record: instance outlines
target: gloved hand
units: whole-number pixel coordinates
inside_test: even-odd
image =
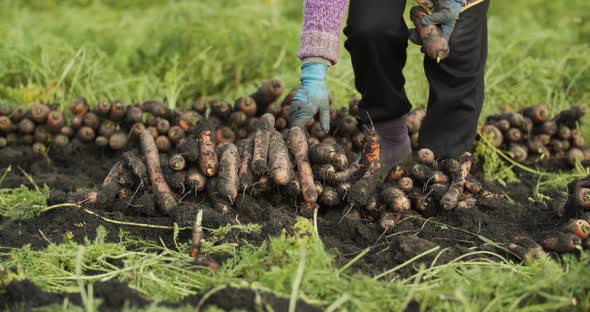
[[[291,127],[302,127],[319,112],[319,119],[322,128],[327,134],[330,128],[329,99],[326,84],[326,75],[327,65],[320,63],[303,63],[300,79],[302,85],[298,90],[290,106],[289,117]]]

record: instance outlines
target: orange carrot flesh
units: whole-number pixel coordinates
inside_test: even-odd
[[[217,171],[218,163],[218,157],[215,150],[215,145],[213,139],[213,127],[208,121],[204,120],[199,123],[200,124],[196,127],[200,128],[197,133],[198,133],[199,152],[199,164],[201,171],[206,177],[210,177],[214,176]]]

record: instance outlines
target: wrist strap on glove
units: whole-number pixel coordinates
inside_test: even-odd
[[[481,3],[485,1],[486,0],[467,0],[465,6],[461,9],[461,13],[476,5]],[[418,0],[415,0],[417,4],[423,8],[430,14],[432,13],[432,9],[426,6]]]

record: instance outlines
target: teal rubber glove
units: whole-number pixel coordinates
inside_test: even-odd
[[[326,85],[326,75],[327,65],[320,63],[304,63],[301,68],[301,77],[300,75],[301,86],[298,90],[290,106],[289,119],[291,127],[304,127],[306,123],[310,120],[319,112],[319,119],[322,129],[328,134],[330,127],[329,98]]]

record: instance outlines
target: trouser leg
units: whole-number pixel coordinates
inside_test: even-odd
[[[408,34],[408,30],[403,17],[406,0],[350,0],[349,15],[344,33],[347,37],[345,44],[346,49],[350,52],[355,76],[355,84],[357,89],[363,96],[360,104],[361,120],[368,122],[367,112],[373,122],[385,121],[401,117],[409,111],[411,107],[404,89],[405,79],[402,73],[406,60],[406,53]]]
[[[424,61],[424,67],[430,86],[427,114],[422,124],[419,137],[419,145],[432,149],[439,157],[456,157],[465,151],[470,150],[476,135],[477,124],[484,100],[484,69],[487,57],[487,22],[486,17],[489,4],[488,0],[469,9],[461,14],[449,42],[450,52],[448,58],[438,64],[427,56]]]

